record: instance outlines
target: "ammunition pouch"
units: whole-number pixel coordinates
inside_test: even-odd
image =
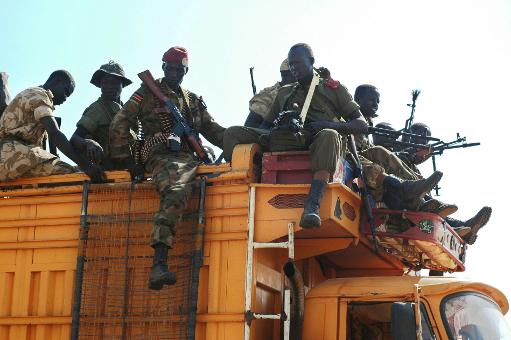
[[[136,164],[145,164],[154,146],[161,144],[165,145],[170,151],[178,152],[183,150],[182,145],[180,137],[172,133],[162,133],[153,136],[144,141],[140,149],[140,159],[141,163]]]

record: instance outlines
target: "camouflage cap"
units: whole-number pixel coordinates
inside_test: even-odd
[[[286,59],[285,58],[281,64],[280,69],[281,72],[286,71],[290,71],[288,60],[287,58]]]
[[[97,87],[100,87],[101,80],[104,75],[109,74],[121,78],[123,87],[129,86],[132,82],[131,80],[125,77],[124,71],[121,65],[111,60],[107,64],[101,65],[101,67],[94,73],[90,82]]]

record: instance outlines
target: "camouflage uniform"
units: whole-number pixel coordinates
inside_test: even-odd
[[[111,154],[112,159],[123,159],[131,156],[129,143],[130,129],[136,126],[138,119],[141,123],[145,138],[145,145],[146,155],[143,159],[145,170],[151,174],[153,181],[160,196],[160,208],[154,217],[154,225],[151,238],[151,246],[162,243],[172,248],[175,231],[175,225],[178,223],[191,191],[191,183],[194,179],[198,163],[184,144],[181,152],[171,152],[164,143],[155,143],[151,148],[152,141],[156,141],[164,135],[161,116],[165,111],[164,103],[155,97],[146,86],[142,85],[131,97],[114,118],[110,128]],[[212,144],[221,147],[225,129],[215,122],[208,112],[201,98],[191,92],[184,89],[176,93],[167,86],[163,79],[157,79],[157,83],[161,90],[179,109],[190,126],[205,136]]]
[[[277,82],[276,84],[270,87],[265,88],[255,95],[249,102],[249,108],[250,112],[254,112],[260,116],[265,120],[271,109],[272,104],[278,92],[281,87],[280,82]]]
[[[10,95],[7,87],[8,77],[7,73],[3,72],[0,72],[0,117],[10,101]]]
[[[334,173],[339,159],[345,151],[345,144],[340,134],[332,129],[324,129],[311,138],[310,134],[306,131],[302,131],[299,140],[287,139],[284,135],[281,141],[284,150],[289,145],[289,149],[306,148],[310,149],[311,167],[313,173],[319,170],[325,170]],[[330,86],[322,79],[316,89],[307,114],[307,122],[322,121],[339,121],[343,119],[349,119],[351,113],[359,108],[343,85]],[[309,87],[304,87],[298,83],[283,86],[279,91],[266,118],[266,122],[272,122],[280,112],[293,109],[293,104],[297,103],[299,112],[304,103]],[[226,130],[224,138],[224,153],[226,160],[230,161],[234,147],[238,144],[255,143],[261,143],[269,135],[269,131],[244,127],[235,126]]]
[[[120,169],[119,163],[113,162],[110,158],[109,133],[110,125],[116,113],[119,112],[122,107],[119,103],[100,98],[90,105],[84,112],[81,118],[76,124],[77,128],[83,128],[87,133],[86,138],[96,141],[103,149],[104,154],[101,164],[104,169]],[[133,138],[129,140],[132,142]]]
[[[42,149],[43,139],[47,134],[43,126],[39,121],[42,117],[51,117],[54,110],[52,92],[39,87],[34,87],[25,90],[18,94],[7,107],[0,120],[0,162],[2,166],[0,170],[0,181],[10,180],[22,177],[38,176],[71,173],[76,171],[74,167],[62,161],[56,156]]]

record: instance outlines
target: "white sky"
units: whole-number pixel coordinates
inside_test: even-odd
[[[251,91],[248,67],[255,66],[255,78],[258,89],[274,84],[279,78],[278,69],[290,46],[298,42],[308,42],[313,48],[318,66],[328,66],[333,76],[353,91],[358,84],[369,83],[376,85],[381,91],[380,119],[401,128],[409,114],[410,91],[415,88],[423,90],[417,102],[416,121],[428,122],[435,136],[448,140],[454,139],[457,131],[467,136],[470,142],[481,141],[481,146],[464,150],[450,150],[438,160],[438,168],[443,171],[441,200],[458,204],[460,208],[455,217],[466,220],[485,204],[494,209],[491,221],[481,232],[477,243],[469,249],[466,272],[459,275],[494,285],[511,298],[511,284],[508,277],[511,232],[507,224],[507,195],[510,191],[508,151],[506,145],[510,131],[508,114],[511,95],[511,0],[399,1],[325,1],[209,1],[89,1],[85,2],[20,0],[2,4],[0,39],[0,70],[10,73],[10,91],[13,96],[26,87],[42,84],[53,69],[66,68],[75,76],[77,83],[75,94],[55,112],[64,119],[63,131],[70,137],[83,110],[99,96],[99,90],[89,83],[92,72],[112,58],[123,65],[128,76],[138,85],[136,73],[149,68],[157,78],[161,75],[161,54],[172,45],[181,45],[188,48],[190,55],[190,71],[182,85],[205,98],[209,110],[221,125],[241,125],[246,117]],[[133,84],[122,93],[124,101],[137,89]],[[426,174],[432,170],[429,162],[423,169]]]

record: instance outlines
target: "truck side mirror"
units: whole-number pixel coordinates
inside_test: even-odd
[[[391,331],[393,340],[417,340],[416,327],[415,314],[413,304],[410,302],[393,302],[391,309]]]

